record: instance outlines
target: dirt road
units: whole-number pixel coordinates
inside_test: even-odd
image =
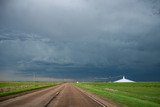
[[[54,87],[53,87],[39,91],[28,94],[14,98],[1,102],[0,103],[0,107],[115,107],[117,106],[101,99],[94,97],[96,96],[91,96],[91,95],[84,92],[72,85],[68,83],[58,86]]]

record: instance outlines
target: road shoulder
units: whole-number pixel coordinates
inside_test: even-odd
[[[98,95],[94,93],[89,92],[78,87],[74,85],[73,86],[75,87],[80,91],[83,93],[97,102],[102,104],[103,105],[107,105],[107,107],[122,107],[120,105],[108,99]]]

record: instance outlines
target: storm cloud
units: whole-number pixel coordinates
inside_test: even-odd
[[[0,80],[26,80],[32,78],[32,74],[36,72],[39,78],[54,78],[55,80],[59,79],[78,80],[88,80],[97,77],[103,77],[114,76],[123,74],[137,81],[160,81],[160,6],[160,0],[115,0],[117,1],[109,0],[42,0],[1,0],[0,3],[0,70]]]

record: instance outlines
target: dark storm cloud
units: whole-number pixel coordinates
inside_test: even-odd
[[[155,80],[159,79],[159,75],[160,65],[160,42],[159,44],[160,36],[160,22],[159,9],[160,2],[157,0],[150,0],[146,1],[140,0],[136,0],[132,1],[128,0],[120,0],[116,1],[106,0],[93,1],[89,0],[22,0],[2,0],[0,3],[0,72],[5,75],[10,74],[9,77],[14,73],[26,76],[36,71],[39,75],[39,76],[49,78],[47,77],[74,79],[98,77],[104,76],[125,74],[130,75],[138,75],[142,76],[146,73],[156,75]],[[144,79],[145,80],[149,79],[147,75]]]

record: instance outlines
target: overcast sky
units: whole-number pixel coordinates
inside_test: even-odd
[[[130,79],[137,81],[160,81],[160,0],[1,0],[0,3],[0,80],[32,80],[34,72],[40,80],[47,80],[51,78],[55,80],[94,80],[93,78],[98,78],[121,75],[124,75]]]

